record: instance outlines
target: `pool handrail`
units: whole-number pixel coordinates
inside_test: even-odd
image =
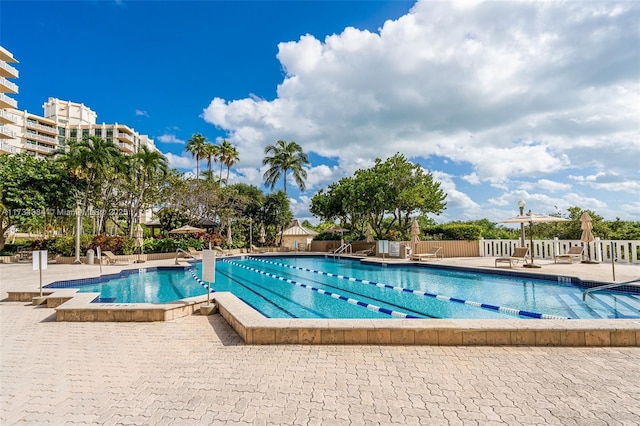
[[[175,264],[177,265],[179,264],[178,259],[179,252],[181,252],[190,257],[194,259],[194,260],[198,260],[195,256],[188,252],[180,248],[177,248],[176,251]]]
[[[640,279],[635,279],[633,280],[620,283],[612,283],[599,286],[590,288],[584,291],[582,295],[582,300],[585,301],[586,299],[586,295],[591,292],[609,289],[621,286],[628,285],[632,284],[636,282],[640,282]]]

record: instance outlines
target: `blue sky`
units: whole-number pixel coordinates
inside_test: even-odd
[[[184,1],[1,1],[0,6],[0,43],[19,60],[19,109],[42,115],[42,105],[49,96],[83,103],[98,113],[98,122],[122,123],[152,137],[173,166],[186,172],[195,170],[195,162],[184,150],[184,142],[198,131],[214,142],[225,137],[238,147],[241,161],[232,171],[231,181],[261,185],[263,148],[279,139],[297,141],[312,159],[305,193],[289,188],[295,216],[317,222],[308,212],[310,198],[322,187],[399,151],[434,174],[448,194],[446,212],[434,217],[438,222],[486,218],[495,221],[517,214],[517,201],[523,199],[532,210],[541,213],[565,212],[571,205],[591,209],[608,219],[640,220],[640,4],[636,2],[610,2],[346,1]]]

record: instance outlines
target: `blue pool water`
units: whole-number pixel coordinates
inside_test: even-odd
[[[576,318],[640,318],[640,295],[620,292],[592,292],[584,303],[581,299],[583,289],[573,284],[530,278],[447,270],[408,265],[388,267],[364,264],[357,260],[304,256],[306,257],[232,258],[219,260],[216,265],[216,280],[211,290],[231,292],[267,317],[278,318],[387,318],[398,317],[421,318],[527,318],[538,316]],[[99,292],[101,301],[112,301],[120,303],[163,303],[206,294],[206,289],[197,278],[201,277],[201,264],[197,263],[188,271],[176,269],[137,273],[103,282],[85,283],[79,287],[83,292]]]

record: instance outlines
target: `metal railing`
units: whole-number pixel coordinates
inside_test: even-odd
[[[175,264],[177,265],[179,264],[178,260],[179,252],[181,252],[190,257],[194,259],[194,260],[198,260],[195,256],[188,252],[180,248],[179,247],[176,251]]]
[[[592,292],[604,290],[613,288],[627,285],[631,285],[633,283],[640,282],[640,279],[636,279],[630,281],[619,283],[612,283],[599,286],[590,288],[584,291],[582,296],[582,300],[585,301],[587,294],[591,293]]]

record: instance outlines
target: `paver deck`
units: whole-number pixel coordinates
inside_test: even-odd
[[[589,348],[382,346],[246,346],[221,316],[189,316],[166,322],[134,323],[54,322],[52,309],[5,301],[7,286],[35,280],[29,265],[0,265],[0,376],[0,425],[26,424],[183,424],[333,424],[515,425],[536,424],[577,425],[640,425],[640,348]],[[51,265],[46,274],[50,281],[96,275],[96,268],[88,266]],[[631,277],[638,270],[628,270]]]

